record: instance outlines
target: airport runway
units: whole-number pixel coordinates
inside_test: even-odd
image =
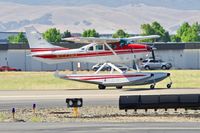
[[[59,91],[61,90],[55,91],[0,91],[0,110],[11,110],[12,107],[19,108],[31,108],[33,103],[36,103],[38,108],[55,107],[66,107],[65,99],[71,97],[79,97],[83,98],[84,102],[84,106],[91,105],[118,105],[118,100],[120,95],[134,95],[139,94],[143,95],[160,94],[200,94],[200,89],[161,89],[157,90],[141,89],[134,89],[130,90],[71,90]],[[130,133],[128,132],[141,133],[154,133],[158,132],[169,133],[173,132],[174,133],[200,133],[200,123],[190,123],[192,122],[181,123],[175,122],[177,123],[159,122],[145,122],[119,123],[97,122],[77,122],[73,122],[45,123],[35,123],[27,122],[23,123],[17,122],[4,123],[0,123],[0,132],[7,133],[13,133],[11,132],[19,133],[23,133],[27,132],[32,133],[46,133],[75,132],[77,133],[82,132],[91,132],[95,133],[108,132],[112,133],[113,132],[119,133],[121,132]]]
[[[98,123],[84,123],[72,122],[70,123],[1,123],[0,126],[0,132],[5,133],[13,133],[11,132],[20,133],[56,133],[69,132],[78,133],[80,132],[103,133],[107,132],[112,133],[122,133],[120,132],[128,133],[132,132],[137,133],[188,133],[199,133],[200,131],[200,123],[153,123],[149,122],[137,123],[136,122],[132,123],[102,123],[104,122]]]
[[[118,105],[119,96],[122,95],[135,95],[139,94],[141,95],[162,94],[200,94],[200,89],[159,89],[155,90],[143,89],[133,89],[129,90],[71,90],[43,91],[0,91],[0,110],[7,110],[13,108],[13,107],[18,108],[31,108],[33,103],[36,103],[38,107],[44,108],[49,107],[64,107],[66,106],[65,99],[68,98],[73,98],[77,97],[79,98],[83,98],[84,104],[84,106],[91,105]]]

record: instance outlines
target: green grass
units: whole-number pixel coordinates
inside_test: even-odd
[[[77,88],[77,89],[86,87],[85,88],[86,90],[87,86],[90,88],[93,86],[87,84],[81,83],[82,84],[77,84],[77,82],[76,82],[65,80],[60,79],[55,77],[53,72],[1,72],[0,75],[0,90],[48,90],[67,89],[72,89]],[[93,87],[94,89],[94,86]]]
[[[171,73],[171,79],[173,83],[172,88],[200,88],[200,70],[168,70],[164,71],[161,72],[167,72]],[[169,78],[166,79],[156,84],[156,87],[159,88],[165,88],[168,83],[170,82]],[[141,86],[144,87],[149,87],[149,85],[145,85],[147,86]],[[158,71],[160,70],[156,70],[155,72]],[[134,86],[133,88],[135,88]]]
[[[0,90],[54,90],[61,89],[59,90],[72,89],[92,89],[97,88],[97,86],[91,84],[81,83],[73,81],[64,80],[54,77],[53,72],[0,72]],[[171,74],[171,78],[173,82],[173,88],[200,88],[200,71],[198,70],[170,70],[164,72],[170,72]],[[164,88],[169,81],[169,79],[167,79],[157,84],[158,89],[159,88]],[[139,86],[134,87],[124,87],[127,88],[139,88],[150,87],[148,86]],[[80,72],[83,73],[87,73],[89,72]],[[72,72],[68,72],[66,73],[70,73]],[[90,73],[94,73],[92,72],[91,72]]]

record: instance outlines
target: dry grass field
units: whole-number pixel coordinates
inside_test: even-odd
[[[74,81],[70,81],[59,79],[53,76],[54,72],[0,72],[0,90],[55,90],[76,89],[97,89],[96,85],[89,84],[76,82]],[[173,84],[172,88],[200,88],[200,71],[198,70],[168,70],[170,71],[166,71],[171,73],[171,78],[173,82]],[[169,82],[169,78],[155,85],[158,88],[165,88],[167,83]],[[149,88],[149,84],[148,86],[130,86],[124,87],[125,89],[138,88]],[[78,73],[94,73],[90,71],[91,72],[89,72],[83,71]],[[72,72],[68,71],[64,73],[70,73]],[[111,88],[109,89],[113,89],[115,88]]]

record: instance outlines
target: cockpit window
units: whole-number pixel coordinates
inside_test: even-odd
[[[127,45],[127,41],[125,40],[120,40],[120,47],[122,47],[126,45]]]
[[[97,45],[95,46],[97,51],[102,50],[103,50],[103,45]]]
[[[126,44],[132,44],[136,42],[132,40],[131,40],[126,42],[128,43]]]
[[[94,50],[93,46],[92,46],[88,48],[88,51],[93,51]]]

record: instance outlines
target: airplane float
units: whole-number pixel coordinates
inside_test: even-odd
[[[139,71],[130,73],[121,70],[113,64],[119,64],[123,65],[132,61],[137,61],[136,60],[144,57],[147,53],[152,52],[154,59],[154,48],[148,45],[135,43],[134,41],[143,39],[152,38],[158,38],[158,35],[142,36],[138,36],[126,38],[104,38],[82,37],[78,37],[66,38],[65,40],[69,41],[87,43],[91,43],[89,44],[77,49],[70,49],[57,46],[53,45],[46,41],[38,31],[33,27],[26,27],[25,29],[31,52],[30,56],[36,59],[46,63],[53,64],[67,62],[77,62],[100,63],[104,64],[93,74],[73,74],[67,75],[56,72],[55,76],[62,79],[71,80],[93,84],[97,84],[99,89],[104,89],[107,87],[111,87],[113,86],[120,90],[123,86],[142,85],[151,84],[149,88],[154,89],[157,82],[159,82],[168,77],[170,77],[170,73],[160,72],[140,72],[137,66],[137,70]],[[99,74],[99,71],[101,71],[105,65],[109,65],[111,68],[110,74]],[[167,88],[171,88],[172,83],[170,78],[170,83],[167,84]],[[112,72],[115,70],[118,71],[118,74]]]

